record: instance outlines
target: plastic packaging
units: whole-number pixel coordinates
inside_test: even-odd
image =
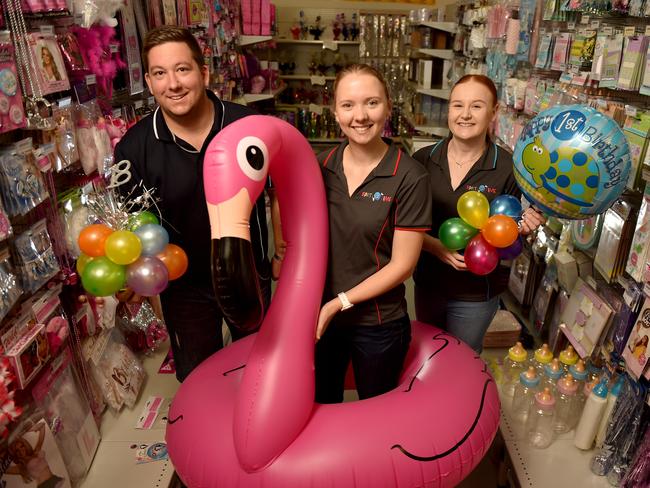
[[[593,388],[585,403],[584,408],[576,429],[574,440],[574,445],[580,449],[586,450],[591,449],[603,414],[606,407],[608,390],[605,382],[601,382]]]
[[[554,438],[553,422],[555,403],[555,399],[549,388],[544,388],[544,390],[536,393],[534,402],[531,409],[526,425],[526,437],[529,444],[533,447],[541,449],[547,448],[553,442]]]
[[[596,438],[596,447],[600,448],[603,445],[610,422],[612,412],[617,401],[623,385],[623,377],[619,377],[619,378],[611,389],[607,398],[607,404],[597,431]]]
[[[504,380],[503,393],[508,396],[513,397],[516,385],[519,383],[520,375],[524,370],[528,357],[527,352],[522,346],[521,342],[518,342],[510,348],[504,363]]]

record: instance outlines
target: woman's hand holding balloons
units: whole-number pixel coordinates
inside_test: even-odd
[[[423,248],[435,256],[441,261],[451,266],[457,270],[462,271],[467,269],[463,256],[457,252],[449,250],[440,239],[429,237],[425,239]]]
[[[528,235],[546,222],[546,219],[543,214],[534,208],[530,207],[525,211],[523,213],[520,222],[520,233],[523,235]]]

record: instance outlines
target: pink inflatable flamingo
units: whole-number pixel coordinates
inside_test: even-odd
[[[310,146],[296,129],[277,118],[252,115],[225,127],[208,147],[204,165],[204,177],[213,239],[249,238],[247,222],[253,203],[262,190],[268,170],[273,178],[282,211],[283,232],[288,245],[278,288],[259,332],[219,351],[199,366],[182,384],[170,409],[166,436],[171,459],[182,480],[191,488],[265,487],[278,488],[335,487],[448,487],[457,485],[474,468],[490,445],[498,426],[500,407],[495,385],[484,363],[464,344],[434,327],[413,322],[412,344],[398,388],[383,395],[362,401],[333,405],[314,404],[314,333],[325,275],[328,242],[326,202],[320,171]]]

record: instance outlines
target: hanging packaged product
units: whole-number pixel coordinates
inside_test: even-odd
[[[23,289],[28,292],[32,293],[37,290],[57,274],[60,269],[46,225],[46,220],[44,219],[36,223],[23,233],[16,237],[13,243],[14,254],[16,257],[16,266],[21,275]]]
[[[19,285],[17,277],[12,273],[9,261],[10,259],[9,250],[4,248],[0,253],[0,319],[1,321],[12,308],[22,294],[22,290]]]
[[[32,146],[29,138],[5,149],[0,154],[0,187],[4,202],[5,209],[10,217],[26,214],[46,199],[48,195],[41,173],[35,165],[31,156]]]
[[[28,486],[24,480],[38,480],[38,486],[62,488],[71,488],[71,482],[62,457],[49,427],[45,419],[34,418],[25,420],[9,439],[7,452],[1,462],[8,467],[2,476],[2,483],[5,488],[15,488]]]
[[[23,107],[22,94],[18,80],[13,45],[7,33],[0,35],[0,134],[5,132],[24,127],[26,123]]]
[[[10,221],[6,211],[5,210],[1,200],[0,201],[0,241],[4,240],[13,235],[13,229]]]
[[[44,412],[44,416],[52,430],[55,441],[59,448],[72,482],[76,483],[83,478],[90,466],[100,440],[100,436],[85,394],[79,386],[79,382],[72,363],[72,355],[69,349],[65,349],[59,360],[53,362],[48,366],[39,380],[34,386],[32,392],[36,405]]]
[[[36,80],[43,95],[64,91],[70,89],[70,85],[60,49],[54,34],[36,33],[29,33],[26,37],[29,50],[29,60],[35,69],[36,75]]]

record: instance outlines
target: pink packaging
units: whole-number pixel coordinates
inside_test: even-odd
[[[47,362],[50,355],[48,342],[46,337],[44,324],[36,324],[34,327],[21,337],[17,343],[9,350],[6,353],[14,369],[15,374],[18,380],[19,388],[24,389]]]
[[[242,29],[242,33],[245,35],[253,35],[252,21],[253,17],[252,2],[254,0],[242,0],[241,3]]]
[[[271,7],[270,0],[261,0],[261,28],[260,35],[271,35]]]
[[[251,0],[252,6],[252,35],[260,35],[261,31],[261,0]]]

